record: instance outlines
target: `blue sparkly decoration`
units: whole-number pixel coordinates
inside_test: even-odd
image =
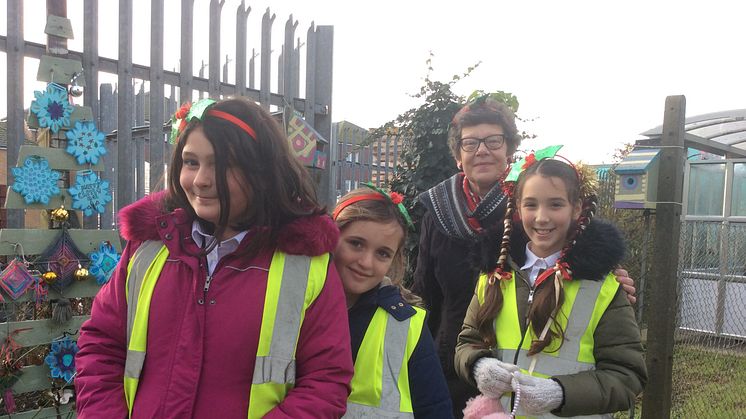
[[[112,200],[109,188],[109,182],[100,180],[97,174],[91,170],[83,170],[76,173],[76,184],[68,190],[73,199],[72,208],[84,211],[85,216],[91,216],[94,210],[99,213],[104,213],[106,204]]]
[[[59,194],[60,190],[57,184],[60,177],[60,173],[50,169],[49,163],[45,158],[38,156],[28,156],[25,160],[23,166],[11,168],[15,181],[11,188],[23,196],[26,204],[30,204],[37,202],[48,205],[50,196]]]
[[[97,130],[95,123],[88,121],[77,121],[73,129],[66,132],[66,136],[68,140],[66,151],[77,159],[78,164],[82,165],[88,163],[97,164],[100,156],[106,154],[106,149],[104,146],[104,134]]]
[[[75,356],[79,349],[78,344],[66,336],[63,338],[52,342],[50,353],[44,358],[51,371],[51,378],[63,378],[67,383],[71,382],[76,372],[75,365]]]
[[[116,251],[112,244],[108,242],[102,242],[99,247],[98,251],[88,254],[91,261],[88,269],[90,274],[96,278],[98,284],[101,285],[107,283],[121,256]]]
[[[34,94],[36,100],[32,102],[30,109],[37,117],[40,127],[48,127],[53,133],[57,133],[61,127],[69,126],[70,122],[70,116],[75,108],[68,102],[67,91],[63,86],[54,83],[50,83],[44,92],[39,91],[35,91]]]

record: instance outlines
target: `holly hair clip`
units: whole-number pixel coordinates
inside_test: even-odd
[[[388,193],[382,189],[377,187],[371,182],[363,183],[363,186],[367,187],[376,192],[352,197],[340,203],[339,204],[333,213],[332,218],[336,220],[339,214],[348,206],[356,202],[367,200],[388,200],[394,204],[400,212],[409,228],[414,228],[414,225],[410,216],[403,202],[404,198],[403,195],[393,191]]]
[[[207,98],[193,103],[189,102],[183,104],[171,119],[171,132],[169,141],[173,144],[177,142],[189,123],[195,119],[202,121],[206,115],[219,118],[229,121],[245,132],[255,141],[258,139],[254,129],[246,123],[237,117],[229,113],[214,109],[210,109],[217,101]]]

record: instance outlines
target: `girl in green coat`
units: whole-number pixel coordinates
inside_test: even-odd
[[[506,220],[511,220],[514,211],[520,221],[507,222],[497,264],[480,277],[457,344],[455,359],[457,372],[462,379],[478,387],[485,398],[499,401],[505,411],[520,415],[540,417],[602,415],[631,408],[636,397],[642,390],[647,377],[638,327],[624,292],[610,273],[623,257],[624,247],[621,234],[614,226],[592,219],[596,206],[596,199],[587,176],[570,164],[551,158],[559,147],[540,151],[515,164],[505,182],[510,199]]]

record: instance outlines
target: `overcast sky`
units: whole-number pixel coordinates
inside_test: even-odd
[[[669,95],[686,95],[688,116],[746,107],[745,2],[717,0],[687,1],[634,0],[618,1],[452,1],[389,0],[363,1],[264,0],[245,3],[253,8],[249,17],[249,46],[258,49],[261,17],[268,5],[277,16],[273,26],[273,67],[282,44],[285,23],[291,13],[299,22],[295,37],[304,38],[310,23],[334,26],[333,121],[346,120],[364,127],[377,127],[416,104],[408,95],[418,90],[426,73],[425,61],[431,50],[434,55],[432,78],[445,81],[479,61],[481,64],[471,75],[454,86],[456,93],[467,95],[474,89],[510,91],[520,100],[519,117],[535,120],[518,127],[538,135],[538,139],[523,144],[529,150],[552,144],[566,144],[564,155],[594,163],[607,162],[615,149],[638,138],[639,133],[662,123],[665,98]],[[102,54],[116,58],[117,0],[99,2],[101,35],[99,46]],[[149,0],[135,0],[135,38],[134,61],[144,65],[149,63]],[[165,27],[167,47],[164,53],[166,68],[178,67],[179,0],[167,0],[167,20]],[[44,0],[26,0],[25,38],[44,43]],[[223,10],[222,57],[234,55],[235,12],[241,0],[227,0]],[[195,66],[207,57],[207,22],[209,0],[195,0],[195,21],[205,40],[195,45]],[[68,0],[68,15],[73,22],[76,39],[70,42],[70,50],[82,50],[82,0]],[[26,77],[26,107],[33,98],[33,90],[44,86],[34,81],[37,62],[26,61],[32,75]],[[5,34],[7,0],[0,0],[0,33]],[[0,97],[6,97],[5,77],[0,80]],[[0,53],[0,67],[5,65],[5,55]],[[5,102],[0,103],[0,114],[5,115]],[[228,81],[236,80],[232,70]],[[107,81],[116,82],[115,74]]]

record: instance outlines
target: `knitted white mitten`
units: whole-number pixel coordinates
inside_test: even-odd
[[[539,415],[550,412],[560,406],[563,400],[563,390],[560,384],[550,379],[529,376],[518,372],[514,374],[520,384],[520,391],[519,410],[522,414],[530,416]]]
[[[489,357],[485,357],[480,359],[475,363],[473,371],[474,377],[478,387],[482,394],[494,398],[500,398],[504,393],[512,391],[511,381],[512,377],[512,373],[518,371],[518,367],[512,364],[504,363],[494,358]]]

